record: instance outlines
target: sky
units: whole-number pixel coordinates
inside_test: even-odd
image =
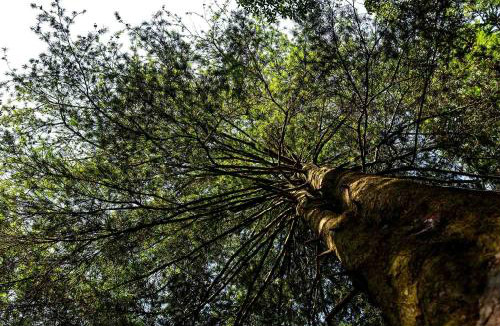
[[[93,29],[94,22],[99,26],[109,27],[111,31],[119,29],[120,25],[116,23],[114,12],[118,11],[123,19],[132,25],[138,24],[149,18],[164,5],[171,12],[183,16],[187,24],[192,24],[196,26],[196,18],[184,14],[188,12],[203,13],[203,5],[208,0],[143,0],[139,1],[127,0],[62,0],[62,4],[69,12],[86,9],[87,13],[78,20],[74,30],[78,35]],[[29,28],[35,24],[37,11],[31,8],[29,4],[34,3],[49,8],[52,0],[0,0],[0,48],[8,48],[9,67],[1,60],[0,65],[0,80],[4,79],[4,73],[10,68],[19,67],[31,58],[35,57],[44,50],[44,45]]]

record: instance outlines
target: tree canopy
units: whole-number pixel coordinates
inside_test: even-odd
[[[308,186],[303,177],[305,166],[312,164],[411,179],[424,183],[498,191],[500,176],[500,42],[498,26],[498,1],[444,1],[435,6],[417,1],[366,1],[368,12],[353,2],[240,1],[245,9],[228,10],[225,6],[211,7],[205,18],[209,27],[204,31],[194,31],[164,9],[138,27],[123,23],[123,30],[113,33],[98,27],[84,35],[73,35],[70,28],[81,13],[65,11],[58,0],[48,9],[35,6],[40,13],[33,30],[47,45],[47,50],[18,70],[12,70],[1,89],[10,97],[3,104],[0,119],[0,321],[12,325],[306,325],[337,322],[341,325],[383,325],[383,318],[367,297],[356,293],[356,277],[347,273],[336,259],[322,257],[322,245],[297,212],[294,192]],[[279,15],[296,20],[292,32],[281,28]],[[130,47],[120,44],[127,37]]]

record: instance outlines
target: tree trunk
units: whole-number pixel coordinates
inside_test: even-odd
[[[362,288],[382,311],[389,324],[395,326],[429,325],[442,326],[475,325],[500,326],[500,193],[425,185],[413,181],[310,166],[308,172],[309,190],[296,193],[299,203],[297,209],[349,272],[356,276]]]

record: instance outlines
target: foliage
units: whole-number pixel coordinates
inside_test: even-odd
[[[323,3],[315,15],[304,16],[291,36],[275,25],[237,11],[214,10],[208,18],[210,26],[206,32],[193,32],[165,10],[158,12],[151,21],[110,35],[105,29],[97,29],[82,36],[72,36],[71,27],[79,13],[67,13],[56,1],[50,10],[41,9],[35,31],[49,49],[18,71],[12,71],[5,87],[13,100],[3,106],[1,119],[0,248],[0,319],[10,325],[192,325],[316,325],[325,321],[348,325],[382,325],[382,319],[364,296],[357,295],[343,307],[334,307],[353,290],[354,275],[348,274],[335,259],[318,259],[322,246],[295,211],[294,191],[304,187],[303,168],[309,163],[408,177],[430,183],[486,189],[497,188],[499,132],[498,93],[498,29],[478,27],[473,47],[456,52],[451,60],[437,43],[393,32],[395,26],[361,13],[353,4]],[[292,2],[279,2],[280,9],[293,18]],[[128,34],[132,46],[127,50],[119,43]]]
[[[319,1],[315,0],[263,0],[252,1],[250,0],[239,0],[238,2],[241,6],[257,15],[262,16],[271,21],[275,21],[277,17],[288,18],[296,20],[300,20],[305,18],[312,12],[319,9]]]

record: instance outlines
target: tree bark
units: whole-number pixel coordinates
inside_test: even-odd
[[[311,189],[295,193],[299,202],[297,210],[324,241],[326,245],[340,260],[347,271],[357,276],[358,286],[362,288],[382,311],[389,324],[393,326],[433,325],[438,326],[478,325],[485,326],[500,326],[500,194],[495,192],[469,190],[427,185],[404,179],[390,178],[328,168],[320,168],[310,165],[308,169],[307,180]]]

